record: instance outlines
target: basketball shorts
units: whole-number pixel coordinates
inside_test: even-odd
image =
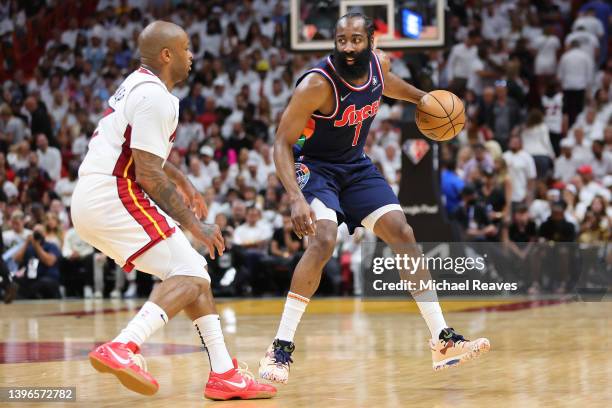
[[[170,217],[150,199],[136,183],[128,179],[104,175],[87,175],[79,179],[72,197],[71,214],[74,228],[81,238],[111,258],[126,271],[134,269],[154,275],[163,280],[171,276],[180,275],[200,277],[211,281],[206,269],[206,260],[193,248],[184,234]]]
[[[397,197],[385,179],[369,158],[366,156],[356,162],[348,163],[331,163],[304,157],[297,159],[295,164],[296,172],[296,178],[304,196],[312,208],[318,219],[327,219],[340,223],[345,222],[351,235],[356,227],[363,226],[372,231],[379,218],[391,211],[403,211]]]

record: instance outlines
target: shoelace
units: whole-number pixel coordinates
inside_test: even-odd
[[[293,361],[291,357],[291,354],[287,352],[282,348],[279,347],[274,349],[274,357],[276,364],[286,364],[293,363]]]
[[[127,349],[129,358],[144,371],[148,371],[146,361],[142,354],[135,354],[129,349]]]
[[[256,380],[255,379],[254,375],[248,370],[248,364],[245,362],[238,362],[238,366],[235,370],[242,375],[244,377],[252,381]]]

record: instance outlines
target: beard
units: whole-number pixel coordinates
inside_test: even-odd
[[[363,51],[346,53],[345,52],[341,52],[335,47],[332,57],[336,68],[341,77],[349,81],[357,80],[367,75],[370,64],[371,47],[367,47]],[[348,65],[346,58],[354,58],[352,65]]]

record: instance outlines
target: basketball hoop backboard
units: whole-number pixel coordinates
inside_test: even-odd
[[[444,17],[444,0],[291,0],[290,20],[291,36],[291,48],[296,51],[316,51],[329,50],[333,48],[333,30],[337,19],[348,12],[360,12],[367,15],[373,19],[376,29],[377,46],[386,49],[397,49],[439,47],[444,45],[445,30]]]

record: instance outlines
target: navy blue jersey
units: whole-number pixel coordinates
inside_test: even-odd
[[[384,81],[378,56],[373,51],[371,54],[368,80],[362,86],[355,86],[348,83],[337,73],[330,56],[322,60],[298,79],[296,86],[310,73],[317,73],[326,79],[333,88],[335,99],[335,110],[328,116],[318,111],[314,112],[298,143],[294,147],[294,155],[335,163],[349,163],[357,161],[364,157],[363,148],[365,144],[371,123],[378,111],[384,87]]]

